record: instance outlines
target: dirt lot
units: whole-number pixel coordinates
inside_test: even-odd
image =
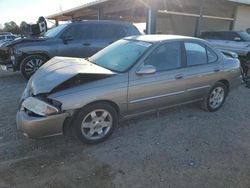
[[[208,113],[201,110],[198,105],[191,105],[183,107],[179,107],[161,112],[159,118],[154,114],[125,122],[121,124],[110,139],[102,144],[91,146],[84,145],[73,138],[60,136],[55,138],[36,140],[27,139],[21,133],[17,132],[15,124],[15,116],[19,98],[25,86],[25,82],[19,74],[8,74],[0,72],[0,146],[0,188],[13,187],[31,188],[40,187],[45,188],[98,187],[134,187],[148,187],[199,188],[203,187],[214,188],[221,187],[225,188],[250,187],[250,90],[242,86],[231,93],[223,108],[215,113]]]

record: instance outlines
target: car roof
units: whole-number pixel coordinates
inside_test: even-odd
[[[125,39],[131,40],[135,40],[147,42],[154,43],[166,41],[173,40],[183,40],[187,39],[202,40],[197,38],[192,37],[177,35],[139,35],[141,36],[136,36],[126,37]]]

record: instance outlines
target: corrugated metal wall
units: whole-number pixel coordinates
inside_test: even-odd
[[[250,28],[250,6],[240,6],[237,8],[236,17],[234,28],[236,30],[245,30],[249,28]]]
[[[191,36],[195,36],[195,30],[199,13],[202,0],[158,0],[158,9],[163,11],[162,13],[158,13],[157,23],[156,30],[157,33],[170,34],[175,34]],[[226,20],[228,19],[223,20],[223,18],[233,19],[235,11],[235,4],[231,3],[226,0],[206,0],[204,4],[204,9],[203,14],[209,16],[219,17],[222,19],[207,18],[203,18],[201,24],[200,31],[215,30],[229,30],[232,25],[233,20]],[[172,12],[192,14],[197,15],[195,16],[169,14],[168,11]],[[166,13],[163,12],[166,11]]]

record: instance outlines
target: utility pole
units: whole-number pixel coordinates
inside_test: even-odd
[[[199,37],[200,35],[202,23],[203,16],[204,10],[204,8],[206,0],[202,0],[200,7],[199,14],[199,18],[197,20],[195,31],[195,37]]]

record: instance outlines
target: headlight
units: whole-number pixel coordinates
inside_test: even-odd
[[[26,86],[25,90],[24,90],[21,98],[22,100],[28,98],[29,96],[28,90]]]
[[[51,115],[56,114],[59,112],[59,109],[45,102],[40,100],[33,97],[28,97],[22,104],[22,106],[26,109],[36,114],[43,116],[47,116]]]

